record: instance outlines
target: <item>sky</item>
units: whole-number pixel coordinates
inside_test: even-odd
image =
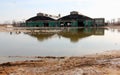
[[[107,20],[105,21],[113,19],[115,19],[113,18],[118,19],[120,16],[120,9],[119,11],[120,5],[120,0],[1,0],[0,3],[0,10],[1,8],[0,15],[0,23],[4,23],[6,22],[11,23],[13,21],[24,21],[30,18],[31,17],[36,16],[37,13],[41,12],[50,14],[55,15],[61,14],[61,16],[69,15],[71,11],[77,11],[81,14],[88,16],[92,18],[104,18]]]

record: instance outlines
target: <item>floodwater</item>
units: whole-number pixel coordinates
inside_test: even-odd
[[[94,29],[92,28],[71,29],[67,29],[67,28],[63,30],[58,32],[49,32],[49,30],[46,32],[33,32],[35,31],[28,32],[22,33],[24,32],[19,33],[13,32],[0,32],[0,56],[80,56],[90,54],[97,53],[105,51],[114,50],[120,50],[120,30],[115,29],[111,29],[95,28]]]

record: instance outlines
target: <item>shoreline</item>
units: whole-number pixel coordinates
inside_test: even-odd
[[[35,57],[40,59],[38,60],[29,60],[23,61],[9,62],[1,64],[0,65],[0,75],[39,75],[37,74],[42,75],[77,75],[75,74],[85,75],[114,75],[112,74],[116,75],[120,75],[120,52],[118,49],[117,51],[113,50],[114,51],[108,51],[101,53],[94,54],[92,55],[69,57],[49,57],[51,56],[45,57]]]

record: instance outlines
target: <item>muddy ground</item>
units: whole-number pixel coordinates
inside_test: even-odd
[[[39,60],[20,61],[18,62],[9,62],[1,64],[0,65],[0,75],[120,75],[120,51],[109,51],[111,52],[106,52],[99,54],[90,55],[79,57],[80,56],[76,57],[36,57],[34,58],[39,58]]]

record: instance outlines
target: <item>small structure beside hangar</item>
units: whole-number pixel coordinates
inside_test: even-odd
[[[103,18],[94,18],[95,27],[96,26],[101,26],[105,25],[105,19]]]

